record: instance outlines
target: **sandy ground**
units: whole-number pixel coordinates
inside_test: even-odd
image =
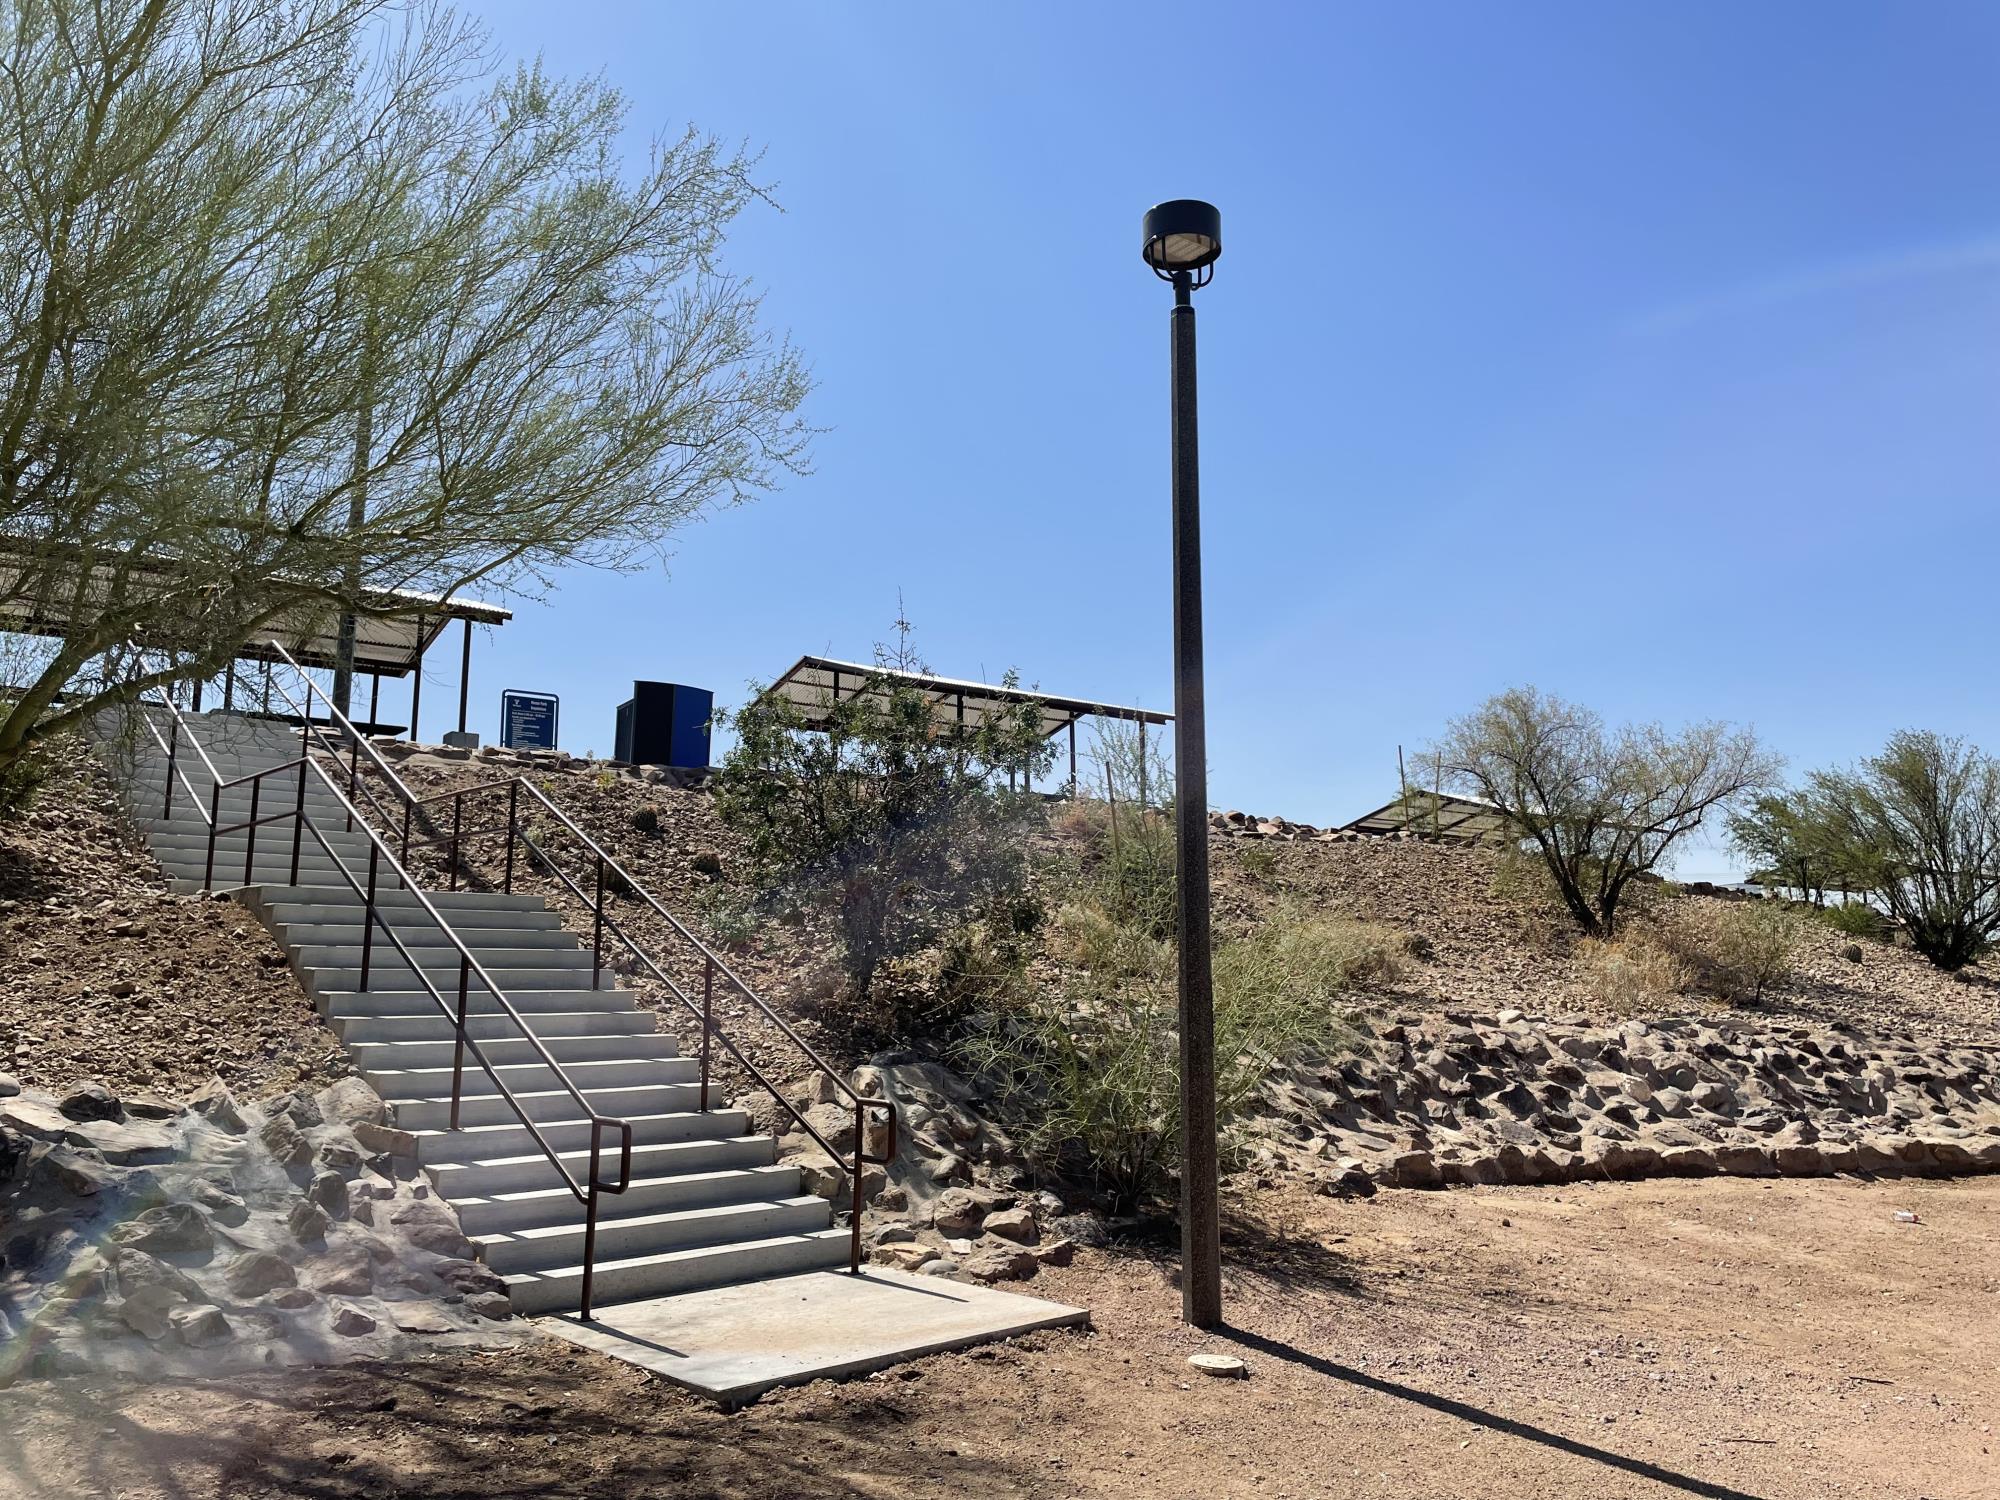
[[[1097,1330],[921,1361],[867,1381],[778,1392],[739,1415],[722,1414],[631,1368],[563,1345],[155,1389],[72,1381],[0,1391],[0,1492],[12,1497],[515,1497],[1117,1496],[1279,1500],[1309,1497],[1722,1497],[1964,1500],[2000,1494],[2000,1182],[1714,1181],[1383,1194],[1367,1203],[1265,1195],[1228,1235],[1230,1332],[1205,1337],[1179,1327],[1171,1254],[1141,1246],[1089,1254],[1031,1289],[1093,1306]],[[1242,1382],[1200,1377],[1184,1361],[1201,1349],[1241,1354],[1252,1373]]]

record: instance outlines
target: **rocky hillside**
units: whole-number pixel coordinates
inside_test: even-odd
[[[0,1069],[29,1085],[59,1090],[82,1078],[120,1088],[182,1097],[215,1076],[248,1096],[332,1079],[347,1071],[335,1037],[327,1031],[266,930],[242,906],[171,893],[143,840],[127,821],[106,772],[82,750],[62,758],[30,811],[0,826]]]

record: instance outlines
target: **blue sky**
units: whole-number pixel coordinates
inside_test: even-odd
[[[2000,711],[1986,679],[2000,510],[2000,10],[1984,4],[1045,5],[481,3],[497,48],[570,75],[600,71],[633,102],[632,151],[686,124],[760,144],[783,210],[746,215],[727,252],[815,367],[816,471],[679,536],[669,569],[629,578],[577,572],[477,652],[473,726],[492,737],[503,686],[560,691],[566,749],[610,752],[613,708],[639,676],[711,686],[729,703],[806,651],[864,658],[903,605],[934,668],[972,678],[1013,668],[1050,691],[1171,707],[1166,348],[1169,295],[1137,258],[1140,214],[1159,198],[1205,196],[1223,209],[1226,254],[1199,299],[1212,802],[1332,824],[1393,794],[1396,756],[1493,691],[1528,681],[1622,718],[1749,720],[1800,769],[1865,754],[1907,724],[1962,733],[2000,751]],[[437,653],[433,703],[455,696],[456,651]],[[1726,857],[1698,850],[1684,871],[1724,869]]]

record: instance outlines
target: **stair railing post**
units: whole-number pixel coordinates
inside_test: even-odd
[[[299,767],[295,807],[294,834],[290,870],[290,886],[297,887],[299,883],[299,871],[303,829],[305,824],[305,814],[304,810],[307,766],[306,760],[302,758]]]
[[[453,803],[453,824],[450,845],[449,880],[449,889],[455,892],[458,888],[458,877],[463,801],[463,791],[454,794]]]
[[[714,957],[705,951],[702,1032],[700,1054],[700,1110],[705,1112],[709,1110],[710,1086],[710,1071],[713,997]]]
[[[176,769],[177,750],[180,722],[177,716],[170,727],[169,747],[166,772],[166,784],[162,815],[163,819],[170,818]]]
[[[219,797],[221,788],[219,780],[214,783],[211,793],[208,842],[203,885],[204,890],[213,889],[214,868],[217,845],[217,830],[219,822]]]
[[[359,731],[352,726],[350,721],[349,732],[352,745],[348,786],[348,795],[350,803],[354,801],[358,780],[358,767],[361,744]],[[353,813],[350,809],[346,816],[346,827],[351,832],[353,824]]]
[[[401,825],[400,848],[399,860],[407,869],[409,858],[409,839],[413,804],[407,801],[404,804]]]
[[[586,1204],[586,1217],[580,1307],[580,1318],[585,1321],[591,1321],[594,1269],[595,1242],[599,1201],[599,1166],[602,1128],[600,1120],[593,1113],[591,1125],[591,1149]]]
[[[364,918],[359,979],[359,990],[365,992],[369,989],[372,934],[375,918],[379,845],[371,839],[367,890],[364,908]]]
[[[247,886],[253,883],[253,872],[254,852],[258,822],[261,787],[261,775],[252,778],[252,794],[246,836],[246,852],[243,883]]]
[[[459,1127],[463,1061],[466,1034],[467,1000],[470,958],[462,953],[459,977],[452,1089],[449,1129],[456,1131]],[[412,955],[410,962],[414,965],[417,959]]]
[[[861,1229],[863,1213],[863,1191],[862,1178],[865,1160],[865,1107],[858,1096],[855,1105],[856,1132],[851,1190],[850,1274],[859,1274],[861,1267]]]
[[[509,806],[505,864],[504,891],[511,895],[515,856],[515,842],[517,822],[518,796],[520,783],[518,777],[509,783]]]
[[[593,934],[593,990],[601,988],[602,940],[604,913],[604,860],[601,851],[595,859],[594,929]]]

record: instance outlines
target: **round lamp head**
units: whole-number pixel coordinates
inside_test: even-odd
[[[1185,199],[1159,203],[1144,215],[1142,257],[1165,280],[1182,271],[1196,274],[1198,283],[1209,279],[1204,273],[1221,254],[1220,215],[1215,207],[1199,200]]]

